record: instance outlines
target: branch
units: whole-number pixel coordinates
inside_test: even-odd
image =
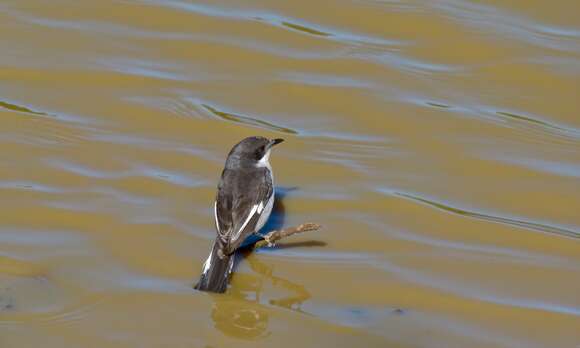
[[[256,249],[267,245],[270,247],[274,245],[276,241],[289,236],[299,233],[317,230],[321,228],[321,225],[313,223],[305,223],[295,227],[291,227],[284,229],[271,231],[264,236],[264,240],[256,242],[254,248]]]

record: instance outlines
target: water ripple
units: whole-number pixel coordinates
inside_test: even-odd
[[[405,279],[421,284],[443,290],[450,293],[464,297],[497,304],[501,305],[518,307],[557,313],[576,316],[580,316],[580,308],[567,305],[520,297],[516,297],[505,295],[494,295],[495,291],[482,289],[474,284],[466,285],[463,283],[443,278],[412,269],[399,266],[391,262],[385,261],[372,262],[374,266],[399,275]]]
[[[22,112],[34,115],[47,116],[48,116],[48,114],[44,112],[36,111],[30,109],[26,107],[6,102],[0,100],[0,107],[6,109],[13,111]]]
[[[564,228],[533,222],[522,220],[503,217],[480,213],[466,210],[454,207],[438,202],[407,193],[393,191],[386,189],[381,189],[378,191],[385,193],[416,201],[444,211],[463,216],[467,216],[472,218],[525,228],[529,230],[554,234],[574,238],[580,238],[580,231],[569,230]]]
[[[534,22],[529,18],[522,17],[514,13],[509,13],[496,7],[477,3],[457,0],[444,0],[430,3],[433,7],[448,14],[452,18],[456,19],[469,26],[474,26],[484,31],[498,33],[502,37],[507,37],[534,45],[539,45],[548,48],[556,49],[564,51],[580,51],[580,30],[571,28],[556,27]]]
[[[263,120],[247,116],[221,111],[209,105],[205,104],[201,104],[205,109],[221,119],[233,122],[256,127],[263,128],[284,133],[291,134],[298,134],[298,131],[285,127],[281,127]]]
[[[384,46],[389,47],[405,44],[399,41],[367,36],[344,31],[337,29],[325,28],[293,18],[283,16],[279,14],[257,10],[247,10],[227,8],[223,8],[201,4],[197,4],[181,1],[173,1],[143,0],[144,3],[155,4],[162,6],[166,6],[210,16],[229,18],[238,20],[257,21],[294,31],[303,34],[324,39],[336,40],[347,43],[360,44],[367,44],[373,46]]]
[[[580,308],[565,304],[560,304],[555,301],[546,301],[532,298],[516,297],[501,293],[492,287],[485,287],[481,284],[468,284],[464,281],[456,281],[440,275],[433,275],[417,269],[399,265],[395,262],[388,260],[385,256],[367,253],[330,252],[298,251],[287,249],[276,250],[276,257],[284,257],[291,258],[294,263],[298,262],[311,264],[316,263],[330,263],[336,266],[342,264],[346,267],[356,267],[362,265],[383,270],[389,273],[395,274],[402,278],[422,286],[439,289],[454,295],[469,299],[493,303],[498,305],[516,307],[550,312],[576,316],[580,316]],[[258,253],[271,253],[273,250],[263,249],[258,249]]]

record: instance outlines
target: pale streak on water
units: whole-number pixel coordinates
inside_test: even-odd
[[[0,263],[0,347],[167,347],[275,346],[280,347],[576,347],[580,342],[580,41],[579,4],[573,1],[525,2],[439,0],[433,1],[238,2],[142,1],[17,1],[0,3]],[[281,199],[269,226],[273,228],[311,221],[323,224],[325,230],[289,240],[276,248],[260,250],[241,260],[227,295],[211,295],[191,290],[214,237],[212,210],[215,187],[229,148],[239,139],[254,134],[287,139],[272,156]]]

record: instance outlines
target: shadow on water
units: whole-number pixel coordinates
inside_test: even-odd
[[[310,294],[304,286],[283,278],[273,275],[273,267],[257,258],[251,256],[253,247],[250,245],[238,250],[236,264],[243,259],[247,260],[250,267],[256,274],[234,274],[233,285],[229,287],[226,294],[212,294],[214,301],[211,315],[216,328],[228,336],[250,340],[259,339],[269,335],[268,326],[270,306],[278,307],[306,314],[301,307],[304,302],[310,298]],[[285,211],[283,200],[287,193],[297,188],[285,188],[277,187],[276,192],[276,198],[272,213],[266,225],[261,229],[260,233],[266,233],[273,230],[282,228],[285,220]],[[322,246],[327,245],[319,240],[283,244],[282,248],[297,247]],[[268,298],[268,294],[263,291],[265,286],[286,292],[288,294],[280,298]]]

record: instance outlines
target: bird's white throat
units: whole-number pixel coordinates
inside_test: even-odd
[[[266,167],[271,171],[272,169],[269,160],[271,149],[269,149],[263,157],[257,162],[256,166],[259,167]]]

